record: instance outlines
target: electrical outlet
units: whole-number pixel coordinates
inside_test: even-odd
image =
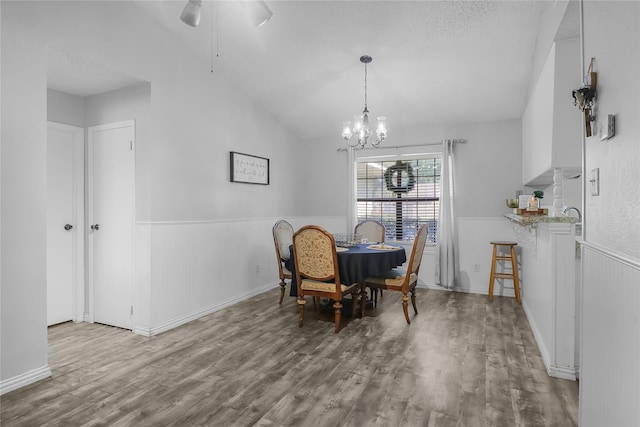
[[[474,264],[473,271],[475,272],[479,272],[480,270],[480,265],[478,264]]]
[[[257,263],[255,269],[256,273],[259,273],[260,271],[260,265],[258,264]]]

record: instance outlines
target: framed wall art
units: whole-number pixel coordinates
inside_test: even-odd
[[[254,184],[269,185],[270,181],[269,159],[267,158],[231,151],[230,154],[230,181],[234,182]]]

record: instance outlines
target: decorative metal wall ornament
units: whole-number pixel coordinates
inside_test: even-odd
[[[396,164],[386,169],[384,173],[385,183],[387,190],[391,191],[396,194],[407,193],[411,191],[415,186],[415,176],[413,169],[409,163],[404,163],[397,160]],[[406,173],[406,178],[402,177]]]
[[[597,93],[596,87],[597,81],[597,74],[593,70],[593,66],[594,58],[591,58],[590,64],[582,85],[579,89],[573,91],[572,94],[574,101],[574,105],[578,107],[584,114],[586,136],[588,137],[592,136],[592,131],[591,122],[595,121],[595,104]]]

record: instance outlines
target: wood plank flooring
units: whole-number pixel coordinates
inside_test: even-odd
[[[578,426],[578,383],[548,377],[523,311],[513,298],[495,298],[490,304],[486,296],[434,290],[418,289],[418,316],[414,316],[410,306],[412,325],[406,325],[398,293],[385,292],[376,309],[368,310],[365,319],[343,316],[340,334],[333,334],[333,315],[307,310],[304,328],[297,328],[297,302],[288,296],[280,307],[276,289],[154,337],[144,337],[116,328],[91,323],[67,323],[49,328],[51,378],[0,396],[0,425],[5,426],[450,426]]]

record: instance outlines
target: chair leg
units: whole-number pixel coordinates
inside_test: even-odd
[[[351,294],[352,300],[352,319],[355,318],[357,308],[357,304],[358,300],[356,293],[355,292]]]
[[[361,318],[363,319],[365,315],[365,311],[366,305],[367,296],[366,287],[363,285],[361,285],[360,294],[360,302]]]
[[[418,313],[416,303],[416,297],[415,288],[414,286],[411,290],[411,299],[414,311],[417,316]]]
[[[402,304],[405,317],[408,324],[412,323],[410,321],[410,319],[408,313],[408,302],[409,298],[406,293],[403,293],[402,300]]]
[[[521,298],[519,286],[518,268],[517,264],[517,260],[514,246],[511,246],[511,254],[512,270],[515,294],[518,304],[521,304]]]
[[[490,280],[489,287],[489,301],[492,301],[493,297],[494,286],[495,278],[496,262],[497,246],[493,245],[492,259],[491,264]]]
[[[298,301],[297,300],[299,307],[299,327],[303,327],[304,315],[304,307],[306,303],[306,301],[303,296],[299,296]]]
[[[280,290],[280,297],[279,302],[280,306],[282,304],[285,292],[286,282],[283,280],[281,280],[280,285],[281,289]]]
[[[334,305],[333,305],[335,313],[335,333],[339,332],[340,325],[341,313],[342,305],[340,301],[335,301]]]

